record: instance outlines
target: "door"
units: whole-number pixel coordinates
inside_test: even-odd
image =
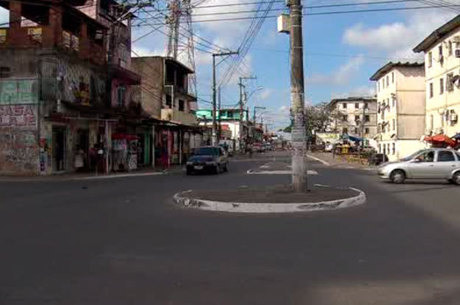
[[[434,173],[435,178],[449,179],[451,173],[457,166],[456,160],[454,155],[451,151],[447,151],[441,150],[437,152],[437,159],[435,163],[434,169]]]
[[[66,168],[66,164],[65,160],[66,156],[66,140],[65,133],[66,129],[63,127],[52,127],[52,142],[53,164],[53,171],[55,172],[64,171]]]
[[[410,162],[408,167],[409,171],[410,178],[420,179],[427,178],[432,178],[434,167],[435,152],[433,150],[429,150],[423,152],[417,156]]]

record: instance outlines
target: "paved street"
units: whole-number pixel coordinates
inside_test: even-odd
[[[245,185],[263,185],[289,182],[289,175],[248,175],[246,170],[256,168],[274,159],[267,155],[258,155],[252,160],[232,160],[228,174],[187,176],[181,173],[165,175],[82,181],[0,182],[0,305],[28,304],[111,304],[188,304],[325,304],[406,304],[458,304],[460,296],[460,188],[446,183],[419,182],[396,185],[380,182],[373,172],[329,167],[315,161],[309,166],[319,173],[308,177],[312,183],[357,187],[365,191],[368,197],[367,204],[349,209],[293,215],[233,215],[183,209],[172,204],[171,196],[178,191],[192,189],[229,188]]]

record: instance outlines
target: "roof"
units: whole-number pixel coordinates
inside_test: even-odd
[[[161,56],[137,56],[132,58],[133,62],[134,61],[145,59],[161,59],[167,62],[169,62],[179,67],[184,70],[189,74],[194,74],[194,71],[188,67],[177,60],[171,57]]]
[[[376,102],[376,99],[372,97],[349,97],[345,98],[340,98],[332,99],[330,103],[330,105],[332,105],[339,102],[357,102],[359,101]]]
[[[454,30],[460,27],[460,14],[454,18],[434,31],[420,43],[413,49],[413,51],[418,53],[419,52],[425,51],[431,47],[444,37]]]
[[[394,63],[390,61],[390,62],[385,65],[375,72],[370,78],[370,80],[375,81],[379,79],[388,72],[394,68],[401,67],[410,67],[408,68],[417,67],[424,67],[424,63],[413,62],[413,63],[408,62],[402,63],[404,62],[396,62]]]

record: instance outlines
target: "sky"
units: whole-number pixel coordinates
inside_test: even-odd
[[[417,44],[438,27],[457,15],[460,11],[459,7],[418,10],[355,13],[351,14],[311,15],[304,16],[303,25],[305,90],[305,103],[312,104],[327,102],[336,97],[359,96],[374,96],[374,84],[368,80],[372,74],[389,61],[422,61],[424,57],[411,51]],[[242,64],[232,78],[221,87],[221,97],[223,106],[227,108],[235,108],[239,99],[238,77],[257,76],[256,80],[245,81],[248,98],[247,106],[252,111],[254,106],[265,107],[267,110],[259,110],[258,122],[263,117],[265,123],[269,123],[272,130],[289,126],[290,85],[289,35],[277,32],[276,18],[266,18]],[[208,52],[216,52],[220,49],[233,50],[238,49],[249,26],[251,20],[234,20],[228,21],[192,23],[193,30],[200,38],[195,38],[197,48],[208,51],[195,50],[197,89],[200,109],[211,108],[212,92],[212,55]],[[140,18],[145,19],[143,26],[133,28],[133,56],[166,55],[168,27],[160,25],[165,21],[164,13],[152,10],[150,13],[140,12],[135,13]],[[216,5],[254,2],[258,0],[192,0],[192,5],[213,7],[197,8],[192,11],[192,20],[211,20],[236,17],[251,17],[254,13],[232,15],[215,15],[223,13],[255,10],[256,4],[233,6],[215,6]],[[302,0],[304,6],[311,6],[350,3],[360,4],[360,6],[306,9],[307,14],[328,11],[422,6],[426,2],[446,2],[460,4],[460,0],[448,0],[412,1],[396,4],[368,4],[379,0]],[[227,58],[217,66],[217,83],[221,81],[233,58]],[[284,3],[277,2],[272,6],[280,10],[270,12],[268,16],[275,16],[288,11]],[[181,27],[180,44],[186,44],[188,34],[185,23]],[[7,13],[0,10],[0,23],[7,20]],[[181,48],[180,58],[184,59],[186,54]],[[208,47],[210,41],[214,46]]]

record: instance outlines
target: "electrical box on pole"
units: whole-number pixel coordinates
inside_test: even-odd
[[[289,34],[290,32],[290,16],[287,14],[281,14],[277,19],[277,24],[278,32],[280,33],[284,33]]]

